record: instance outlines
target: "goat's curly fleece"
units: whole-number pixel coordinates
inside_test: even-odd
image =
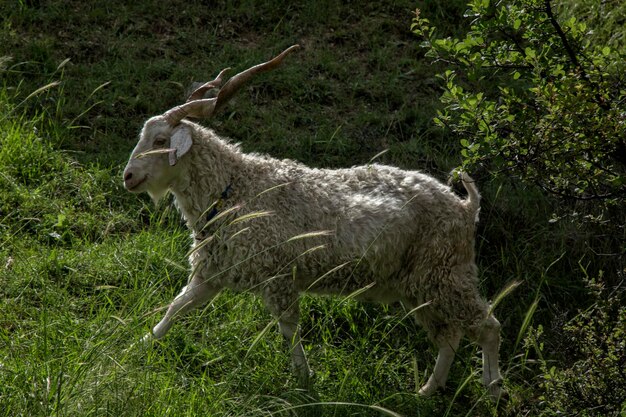
[[[374,164],[343,169],[315,169],[290,160],[280,160],[261,155],[242,153],[238,146],[219,138],[213,131],[187,121],[182,121],[193,133],[193,147],[178,163],[178,179],[169,186],[178,206],[195,237],[195,246],[211,234],[210,242],[191,255],[190,261],[196,273],[216,286],[256,292],[262,295],[271,312],[279,315],[294,309],[300,292],[347,295],[367,288],[358,298],[385,303],[401,301],[413,308],[428,303],[415,313],[434,341],[459,332],[478,335],[480,323],[488,317],[488,307],[477,291],[477,271],[474,260],[474,236],[480,196],[471,182],[464,180],[469,196],[464,200],[454,194],[449,187],[423,173]],[[232,190],[221,212],[236,205],[243,206],[231,216],[225,216],[201,232],[205,224],[203,215],[229,184]],[[272,213],[233,223],[233,217],[256,212]],[[306,232],[328,231],[294,239]]]

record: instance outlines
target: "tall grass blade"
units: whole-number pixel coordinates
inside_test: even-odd
[[[469,383],[470,381],[476,377],[476,371],[472,371],[463,381],[458,387],[455,392],[452,399],[449,403],[449,405],[444,415],[444,417],[449,416],[456,399],[461,393]]]
[[[260,341],[270,329],[270,328],[274,326],[278,323],[278,319],[273,319],[266,325],[264,329],[262,329],[260,333],[257,335],[248,349],[245,356],[244,355],[244,360],[247,359],[254,348]]]
[[[108,81],[103,83],[94,89],[87,98],[87,100],[88,100],[95,95],[98,91],[111,84],[111,81]]]
[[[373,282],[351,293],[345,297],[343,298],[341,302],[345,302],[347,300],[355,298],[362,294],[366,292],[376,285],[376,282]]]
[[[332,406],[354,407],[373,410],[385,415],[392,417],[403,417],[402,415],[381,406],[375,405],[371,405],[355,403],[347,402],[334,401],[332,402],[320,402],[303,404],[299,405],[295,405],[285,409],[286,411],[309,407]]]
[[[307,289],[308,290],[312,289],[319,282],[328,276],[348,265],[353,262],[346,262],[344,263],[339,265],[335,267],[328,271],[318,278],[311,284],[309,286]]]
[[[327,247],[327,245],[321,244],[323,245],[319,245],[309,248],[300,254],[298,257],[299,258],[306,255],[318,250],[326,249]]]
[[[230,241],[234,239],[241,234],[248,232],[250,229],[249,227],[245,227],[230,235],[227,240],[228,241]]]
[[[56,69],[56,73],[57,72],[62,69],[69,63],[71,59],[69,58],[67,58],[61,62]]]
[[[371,165],[377,159],[388,152],[389,150],[390,149],[385,149],[375,155],[369,160],[368,165]]]
[[[34,90],[32,93],[31,93],[23,100],[18,104],[12,108],[6,113],[4,117],[0,119],[0,121],[4,121],[16,111],[20,107],[31,98],[60,85],[62,83],[59,81],[54,81]]]
[[[76,127],[75,122],[90,111],[95,107],[104,102],[102,100],[94,103],[75,117],[68,123],[67,124],[68,127],[73,129],[75,128],[86,127],[84,126],[77,126]]]
[[[44,92],[60,85],[62,83],[59,81],[54,81],[52,82],[47,84],[37,89],[30,94],[19,104],[15,107],[19,107],[22,104],[27,101],[31,98]]]
[[[286,242],[290,242],[302,239],[305,239],[317,237],[323,237],[331,235],[335,234],[334,233],[334,232],[330,230],[325,230],[321,231],[318,231],[305,233],[294,236],[288,239]]]
[[[544,283],[547,279],[547,274],[550,269],[556,264],[565,256],[566,252],[564,252],[547,267],[542,275],[541,281],[537,287],[534,301],[533,302],[527,311],[517,336],[513,351],[516,352],[518,347],[527,331],[531,323],[538,306],[541,295],[541,289]]]
[[[162,149],[155,149],[142,152],[136,155],[135,155],[134,159],[139,159],[143,158],[147,156],[165,154],[167,154],[175,150],[174,148],[164,148]]]
[[[217,215],[210,220],[202,227],[201,231],[203,231],[210,227],[212,225],[220,220],[225,217],[239,210],[243,206],[239,205],[236,205],[232,207],[219,212],[218,213]],[[204,215],[200,217],[200,218],[204,217]],[[214,205],[210,206],[213,207]]]
[[[246,214],[238,217],[229,223],[229,227],[230,226],[247,221],[253,220],[258,218],[267,217],[274,215],[274,212],[270,211],[260,211],[256,212],[248,213]]]
[[[186,272],[188,269],[187,267],[183,265],[168,258],[163,258],[164,262],[174,267],[180,271]]]
[[[499,303],[506,297],[511,293],[520,285],[521,285],[521,281],[513,281],[500,291],[496,296],[491,304],[489,309],[488,314],[491,315]]]
[[[268,188],[264,190],[255,196],[255,198],[257,198],[267,193],[277,189],[280,188],[287,186],[293,183],[294,182],[287,182],[285,183],[279,184],[275,186]]]
[[[187,253],[184,257],[188,258],[206,246],[214,240],[215,236],[216,235],[212,234],[198,243],[189,251]]]
[[[539,302],[539,298],[536,298],[531,305],[527,311],[519,331],[516,340],[514,347],[513,352],[516,352],[519,345],[532,321],[535,312],[538,306]]]

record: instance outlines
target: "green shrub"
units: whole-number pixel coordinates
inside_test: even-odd
[[[424,38],[423,46],[428,48],[427,56],[448,63],[451,68],[440,75],[444,82],[443,106],[434,122],[459,136],[463,148],[464,168],[474,172],[484,169],[495,175],[515,176],[548,192],[569,199],[601,201],[609,206],[621,204],[626,194],[626,86],[624,82],[624,53],[606,44],[593,44],[590,39],[591,29],[574,17],[561,21],[554,11],[550,0],[528,0],[492,2],[488,0],[472,0],[466,15],[472,23],[464,38],[439,38],[437,31],[418,11],[413,26],[414,32]]]
[[[548,415],[617,416],[626,412],[626,308],[624,304],[626,293],[625,288],[615,288],[610,291],[597,281],[589,281],[590,295],[596,302],[589,308],[580,312],[548,338],[543,333],[543,328],[539,326],[530,333],[527,344],[535,349],[541,358],[541,374],[537,388],[540,393],[537,414]],[[546,354],[567,358],[562,363],[556,364],[546,359]]]

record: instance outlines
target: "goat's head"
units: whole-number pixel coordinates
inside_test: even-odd
[[[228,69],[222,70],[214,80],[203,85],[194,91],[184,104],[175,107],[158,116],[153,117],[145,123],[141,132],[139,141],[132,153],[124,172],[124,184],[126,189],[135,193],[147,191],[152,197],[156,199],[167,191],[177,177],[178,168],[177,163],[189,152],[193,145],[193,125],[183,121],[186,117],[199,118],[209,118],[224,106],[233,95],[249,80],[255,75],[275,68],[280,65],[285,56],[300,46],[293,45],[271,60],[252,67],[233,76],[219,91],[216,97],[206,99],[202,98],[208,90],[221,87],[224,74]]]

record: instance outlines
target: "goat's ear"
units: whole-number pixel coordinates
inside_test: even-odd
[[[192,146],[192,141],[191,130],[186,126],[183,125],[176,128],[173,133],[170,140],[170,146],[171,150],[169,154],[169,164],[172,166],[176,164],[179,158],[186,154]]]

